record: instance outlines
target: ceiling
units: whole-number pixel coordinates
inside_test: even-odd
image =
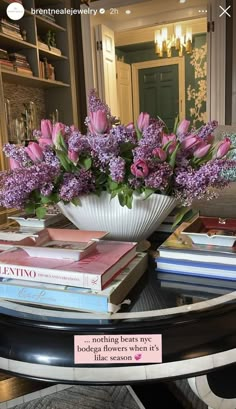
[[[153,25],[159,25],[181,20],[188,20],[193,18],[206,17],[207,0],[186,0],[186,2],[182,4],[177,0],[98,0],[90,5],[90,8],[96,8],[98,12],[94,19],[96,19],[96,24],[104,24],[110,27],[116,32],[118,32],[136,29]],[[105,9],[105,13],[100,15],[99,11],[101,8]],[[129,10],[130,14],[127,14],[127,10]]]

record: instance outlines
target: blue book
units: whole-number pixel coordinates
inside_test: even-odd
[[[122,303],[127,295],[147,269],[147,253],[137,253],[136,257],[120,273],[104,290],[99,291],[83,288],[36,282],[14,279],[3,279],[0,283],[0,298],[24,303],[40,305],[71,310],[77,310],[89,312],[99,312],[112,313],[117,312],[120,308]]]
[[[216,263],[215,262],[195,261],[180,259],[170,259],[167,257],[156,257],[156,270],[159,272],[168,272],[178,274],[185,274],[195,276],[202,276],[212,278],[220,278],[225,280],[229,279],[235,281],[236,279],[236,265],[231,265]]]

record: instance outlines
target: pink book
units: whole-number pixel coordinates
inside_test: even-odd
[[[97,243],[96,249],[84,259],[77,261],[72,261],[68,259],[57,259],[37,257],[31,257],[22,249],[14,248],[1,253],[0,256],[0,278],[16,278],[24,280],[35,281],[45,283],[51,283],[71,286],[88,288],[100,291],[114,279],[119,273],[135,256],[137,243],[102,240]]]

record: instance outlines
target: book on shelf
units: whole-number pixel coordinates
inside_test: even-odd
[[[68,259],[59,259],[36,257],[29,256],[23,249],[17,248],[12,248],[1,253],[0,256],[0,277],[5,278],[15,278],[32,281],[57,284],[101,290],[105,288],[135,256],[137,243],[102,240],[97,243],[96,249],[87,257],[78,261],[72,261]]]
[[[12,30],[9,28],[5,27],[1,25],[0,26],[0,32],[1,32],[6,35],[7,35],[16,39],[23,40],[23,38],[20,32],[13,30]]]
[[[227,288],[229,293],[230,290],[231,291],[235,291],[236,289],[236,281],[234,280],[221,278],[217,278],[198,276],[189,276],[188,274],[182,273],[164,272],[158,272],[157,275],[157,279],[161,282],[168,282],[166,281],[185,283],[190,285],[195,284],[199,286],[208,287],[212,287]]]
[[[219,263],[209,262],[199,261],[201,262],[196,261],[177,259],[172,259],[161,257],[156,257],[156,270],[159,272],[166,272],[179,273],[183,274],[183,273],[187,274],[191,276],[196,275],[208,277],[222,278],[226,280],[227,279],[236,280],[236,265],[230,265]]]
[[[126,297],[147,269],[147,254],[143,253],[137,253],[135,257],[120,273],[103,291],[95,291],[83,288],[40,283],[14,279],[7,279],[0,282],[0,297],[8,300],[12,300],[26,304],[33,304],[72,310],[74,309],[89,312],[113,313],[118,311]]]
[[[190,223],[184,222],[158,247],[159,256],[170,259],[179,260],[188,260],[196,262],[200,262],[217,263],[225,265],[236,266],[236,246],[231,247],[211,245],[193,243],[191,239],[187,236],[181,235],[182,230],[187,227]]]
[[[14,71],[14,67],[12,63],[11,62],[6,60],[1,60],[0,58],[0,64],[2,68],[12,70],[10,71]]]

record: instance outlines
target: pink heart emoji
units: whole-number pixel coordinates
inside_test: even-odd
[[[137,354],[134,356],[135,360],[140,360],[142,356],[142,354]]]

